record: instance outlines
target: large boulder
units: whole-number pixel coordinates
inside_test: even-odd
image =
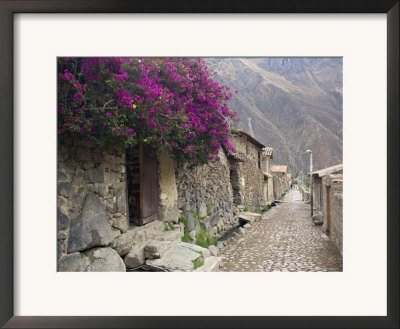
[[[80,214],[76,220],[72,221],[69,235],[68,246],[68,253],[88,249],[97,246],[106,246],[115,238],[111,227],[108,221],[108,217],[105,211],[105,207],[97,196],[92,193],[88,193],[85,198],[82,210]]]
[[[91,249],[84,254],[89,259],[89,264],[86,271],[93,272],[125,272],[126,268],[124,263],[122,259],[115,250],[108,247],[106,248],[97,248]]]
[[[87,257],[78,252],[74,252],[63,257],[58,261],[58,271],[63,272],[79,272],[86,271],[86,270],[89,265],[89,261]]]

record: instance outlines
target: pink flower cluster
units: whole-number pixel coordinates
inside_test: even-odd
[[[238,120],[237,114],[229,109],[228,102],[232,96],[229,88],[214,80],[214,73],[210,71],[206,61],[200,58],[97,58],[68,58],[59,60],[58,117],[59,133],[65,133],[85,135],[89,137],[106,139],[115,138],[126,145],[143,141],[149,142],[173,151],[177,158],[192,163],[203,163],[209,160],[218,161],[218,153],[222,144],[232,151],[236,151],[229,140],[229,119]]]

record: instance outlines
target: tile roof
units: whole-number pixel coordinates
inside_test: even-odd
[[[271,172],[277,172],[286,173],[287,171],[287,166],[285,165],[272,165],[271,168]]]

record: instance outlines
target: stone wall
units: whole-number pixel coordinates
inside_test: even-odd
[[[104,257],[109,259],[103,270],[107,271],[111,265],[115,270],[126,270],[123,261],[113,249],[108,246],[115,238],[128,230],[125,164],[125,154],[120,152],[105,151],[93,142],[84,142],[76,143],[72,141],[64,140],[58,144],[57,204],[57,237],[58,259],[65,258],[59,265],[60,270],[65,270],[72,261],[73,268],[97,270],[102,266]]]
[[[177,222],[179,215],[176,204],[177,198],[174,164],[171,158],[164,154],[159,156],[160,219],[142,226],[129,225],[128,214],[126,165],[131,165],[126,162],[125,152],[111,151],[106,151],[100,144],[88,141],[76,143],[64,139],[58,146],[57,205],[57,223],[58,271],[126,271],[126,268],[135,268],[144,265],[146,260],[158,257],[155,252],[151,255],[145,253],[145,248],[155,249],[173,244],[180,240],[183,233],[182,228],[178,225],[168,227],[164,221]],[[135,176],[138,159],[134,154],[130,159],[134,167],[132,171]],[[132,183],[136,184],[138,178],[132,177]],[[133,187],[132,192],[136,191],[138,187]]]
[[[267,203],[267,201],[264,196],[264,176],[263,171],[266,166],[265,162],[267,157],[262,157],[262,149],[259,147],[247,141],[243,138],[235,134],[230,136],[230,139],[235,148],[237,153],[244,153],[248,160],[238,163],[240,175],[243,179],[242,180],[244,185],[242,189],[243,191],[243,204],[254,210],[262,209]]]
[[[338,248],[343,257],[343,189],[341,183],[334,183],[332,186],[333,197],[332,198],[332,233],[331,238]]]
[[[266,166],[259,157],[261,149],[235,135],[237,149],[246,153],[239,156],[225,153],[221,148],[219,153],[220,161],[191,168],[186,165],[178,166],[170,154],[162,153],[157,155],[158,165],[159,219],[143,226],[130,225],[129,214],[136,211],[138,184],[140,170],[138,154],[134,148],[129,152],[105,149],[99,142],[63,140],[58,143],[57,203],[57,255],[59,271],[123,271],[142,266],[148,259],[144,251],[146,246],[167,245],[180,240],[186,229],[194,243],[197,234],[206,232],[209,236],[218,237],[239,225],[238,213],[246,206],[255,210],[265,206],[272,189],[272,178],[265,181],[262,169]],[[177,221],[182,216],[186,218],[187,222],[185,227]],[[128,201],[128,191],[132,191],[130,197],[136,198]]]
[[[230,171],[227,156],[222,150],[219,152],[220,162],[212,163],[207,164],[190,168],[186,165],[177,168],[176,173],[176,178],[178,197],[177,205],[181,212],[188,220],[188,230],[193,238],[200,230],[200,224],[204,227],[205,231],[214,236],[238,226],[239,222],[236,216],[238,211],[236,206],[233,201],[232,187],[230,183]]]
[[[283,193],[282,185],[281,183],[281,179],[275,176],[273,176],[273,192],[274,198],[275,200],[279,200],[281,197]]]
[[[267,202],[271,202],[274,201],[273,181],[273,177],[271,176],[272,177],[268,177],[268,195]]]
[[[331,176],[335,175],[327,175],[322,180],[322,188],[323,192],[322,209],[323,223],[322,230],[328,234],[343,256],[343,183],[342,179],[336,179]],[[329,229],[329,214],[331,221],[331,232]],[[330,214],[328,213],[329,211],[328,203],[330,200]]]

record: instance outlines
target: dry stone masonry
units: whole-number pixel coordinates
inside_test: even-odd
[[[91,141],[60,140],[58,146],[57,205],[57,254],[59,271],[216,271],[220,265],[219,249],[227,243],[227,239],[219,241],[225,234],[237,236],[245,231],[238,225],[261,218],[260,214],[242,211],[245,209],[259,211],[272,201],[273,180],[269,172],[272,149],[267,153],[263,152],[263,145],[247,134],[235,130],[230,137],[236,149],[235,153],[222,149],[218,152],[221,161],[193,167],[178,164],[169,152],[154,152],[156,176],[153,190],[147,188],[146,193],[157,192],[156,214],[139,221],[135,216],[147,206],[142,194],[143,147],[135,146],[123,152]]]

